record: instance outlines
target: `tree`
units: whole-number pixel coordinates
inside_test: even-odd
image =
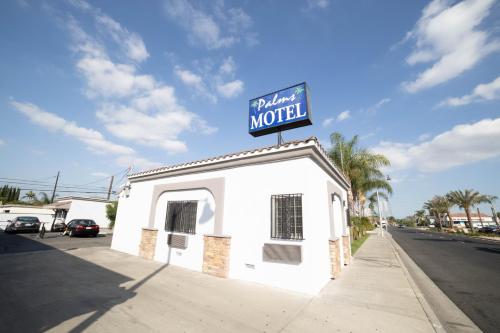
[[[51,201],[48,195],[44,192],[40,192],[39,195],[40,195],[40,199],[38,201],[42,204],[50,204],[51,202]]]
[[[24,198],[26,198],[30,201],[34,201],[36,198],[36,194],[32,191],[31,190],[27,192],[24,196]]]
[[[425,210],[419,210],[415,212],[414,216],[416,220],[418,226],[419,225],[423,225],[425,221]]]
[[[430,215],[435,217],[437,224],[438,229],[441,230],[442,226],[441,219],[441,214],[439,205],[436,199],[436,197],[432,198],[434,199],[429,200],[424,203],[423,208],[428,210],[429,214]]]
[[[349,181],[351,185],[350,193],[348,193],[348,198],[349,208],[355,215],[359,215],[370,192],[380,190],[392,194],[392,188],[380,169],[385,166],[389,166],[390,162],[386,157],[380,154],[375,154],[363,148],[359,148],[359,138],[356,134],[352,139],[348,141],[339,132],[333,132],[330,137],[332,147],[328,153],[333,162],[340,168]]]
[[[371,211],[373,216],[378,214],[378,199],[381,198],[387,200],[388,200],[388,196],[383,192],[380,192],[379,194],[379,198],[377,198],[377,194],[378,193],[374,192],[367,198],[368,202],[368,207]],[[375,205],[377,205],[377,211],[375,211]]]
[[[114,201],[106,205],[106,215],[109,221],[110,221],[109,226],[111,228],[113,228],[115,223],[116,215],[117,211],[118,201]]]
[[[465,191],[460,190],[450,191],[447,195],[448,200],[452,203],[460,208],[464,209],[466,214],[468,223],[468,228],[469,226],[471,232],[474,232],[470,211],[473,207],[485,201],[485,197],[478,192],[474,190],[470,189],[463,190]]]
[[[491,207],[492,215],[493,219],[497,226],[500,226],[498,217],[493,204],[498,198],[497,196],[491,195],[484,195],[484,202],[489,203]]]

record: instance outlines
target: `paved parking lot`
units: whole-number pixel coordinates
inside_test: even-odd
[[[388,241],[381,238],[370,237],[359,251],[351,266],[344,271],[339,279],[328,283],[320,295],[314,297],[242,281],[219,278],[109,250],[110,237],[88,238],[49,237],[40,241],[35,235],[8,235],[0,232],[1,253],[0,258],[0,328],[6,332],[256,332],[365,332],[369,331],[388,332],[434,332]]]
[[[68,250],[80,248],[85,248],[102,246],[109,247],[111,243],[111,235],[99,235],[95,238],[91,237],[75,237],[71,238],[67,236],[62,236],[58,233],[46,233],[43,239],[39,238],[38,234],[32,233],[6,234],[2,231],[0,231],[0,255],[4,254],[8,254],[37,251],[56,250]]]

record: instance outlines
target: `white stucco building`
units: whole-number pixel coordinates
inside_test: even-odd
[[[102,228],[108,228],[109,221],[106,216],[106,205],[110,203],[111,201],[99,198],[79,197],[70,196],[68,197],[60,197],[52,205],[48,205],[54,209],[56,219],[64,221],[67,223],[74,219],[89,219],[93,220]]]
[[[306,293],[315,294],[350,261],[350,240],[346,214],[348,181],[329,159],[315,137],[306,140],[222,156],[195,162],[161,168],[129,175],[129,185],[121,192],[112,243],[112,249],[222,277],[246,280]]]
[[[481,213],[480,214],[471,212],[470,215],[473,227],[478,229],[484,226],[496,226],[496,224],[491,216]],[[453,221],[455,227],[466,227],[468,219],[466,213],[458,212],[454,212],[456,213],[451,213],[451,217]],[[449,220],[448,216],[444,217],[447,223]]]
[[[36,217],[43,223],[48,224],[52,223],[54,216],[54,211],[52,208],[37,206],[26,205],[10,204],[0,206],[0,229],[4,230],[10,220],[14,220],[14,218],[21,216],[32,216]]]

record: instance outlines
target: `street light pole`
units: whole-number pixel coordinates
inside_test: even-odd
[[[377,204],[379,216],[380,232],[380,233],[382,237],[384,236],[382,224],[382,217],[380,205],[380,202],[378,189],[376,190],[377,200]]]

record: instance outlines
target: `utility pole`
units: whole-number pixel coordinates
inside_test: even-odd
[[[114,176],[111,176],[111,178],[110,182],[107,196],[107,200],[110,200],[110,197],[113,183],[114,179]]]
[[[53,203],[55,196],[56,191],[58,183],[59,175],[60,175],[60,171],[59,170],[56,177],[56,181],[55,182],[53,191],[51,199],[51,203]]]

